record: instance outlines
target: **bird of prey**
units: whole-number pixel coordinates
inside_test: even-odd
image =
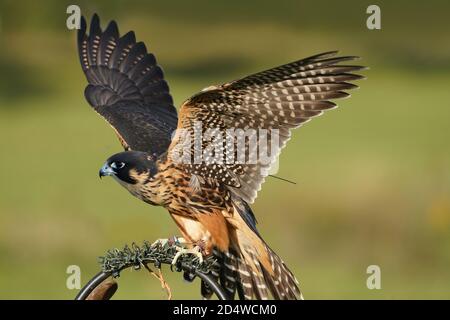
[[[165,207],[181,232],[183,239],[204,256],[215,255],[220,268],[212,274],[228,292],[230,297],[237,296],[242,299],[302,299],[296,278],[283,261],[268,245],[257,230],[255,217],[250,207],[281,150],[289,139],[293,129],[337,105],[329,100],[347,97],[345,90],[358,87],[350,82],[363,77],[353,72],[364,68],[359,66],[339,64],[358,58],[353,56],[336,56],[337,51],[319,54],[223,84],[209,87],[187,99],[182,105],[178,115],[162,71],[153,54],[148,52],[143,42],[137,42],[133,31],[120,36],[117,24],[112,20],[102,32],[98,16],[93,15],[88,35],[86,21],[82,18],[78,38],[79,55],[82,68],[89,83],[85,90],[85,96],[90,105],[112,126],[125,150],[110,157],[99,171],[100,176],[112,176],[133,195],[149,204]],[[200,122],[200,134],[212,129],[215,137],[228,134],[229,129],[255,130],[266,129],[266,141],[274,141],[276,132],[277,144],[271,145],[269,161],[221,161],[207,156],[196,162],[192,158],[196,151],[218,146],[231,148],[227,155],[234,155],[239,147],[248,155],[255,148],[248,137],[238,146],[237,140],[204,139],[198,144],[185,144],[186,137],[193,137]],[[181,161],[173,154],[181,145],[190,161]],[[209,298],[213,291],[203,282],[200,290],[204,298]],[[256,145],[260,146],[262,135],[255,134]]]

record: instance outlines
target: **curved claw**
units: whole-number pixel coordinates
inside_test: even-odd
[[[192,247],[194,248],[183,248],[177,247],[178,252],[176,254],[172,261],[171,265],[176,265],[177,260],[178,260],[181,255],[193,254],[194,255],[198,258],[200,263],[203,263],[203,256],[201,252],[202,251],[201,247],[197,246]]]

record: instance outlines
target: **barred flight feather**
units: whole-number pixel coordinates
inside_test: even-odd
[[[86,22],[83,16],[81,20],[81,27],[78,33],[78,43],[80,62],[89,84],[84,91],[87,100],[97,112],[105,118],[115,130],[121,142],[126,150],[144,151],[156,156],[160,155],[166,152],[171,140],[171,134],[175,130],[177,122],[177,113],[161,68],[159,67],[153,54],[147,52],[146,46],[141,42],[136,42],[134,32],[129,32],[120,38],[116,21],[111,21],[103,32],[100,27],[100,22],[98,16],[94,15],[91,21],[89,35],[86,34]]]
[[[351,73],[365,68],[352,65],[339,65],[339,63],[358,59],[354,56],[334,57],[335,51],[321,54],[268,70],[219,86],[210,87],[188,99],[183,105],[180,114],[179,128],[187,129],[193,135],[193,123],[201,120],[203,132],[211,128],[218,128],[224,137],[228,129],[268,129],[267,146],[274,138],[271,129],[277,129],[279,134],[279,145],[269,153],[270,161],[263,163],[258,158],[256,163],[227,163],[228,155],[221,157],[221,163],[205,162],[182,166],[184,170],[196,175],[216,179],[217,183],[226,184],[231,192],[251,204],[280,152],[290,138],[290,129],[298,127],[327,110],[335,108],[336,104],[329,100],[349,97],[347,91],[358,87],[348,81],[363,79],[363,76]],[[202,149],[228,150],[223,141],[207,141],[202,144]],[[250,139],[246,139],[244,154],[249,155],[258,150],[249,144]],[[169,151],[179,143],[179,139],[173,139]],[[238,153],[234,144],[234,156]],[[257,146],[262,146],[258,137]],[[193,148],[190,153],[195,154]]]

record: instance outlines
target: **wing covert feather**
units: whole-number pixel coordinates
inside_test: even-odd
[[[202,150],[220,145],[224,153],[221,163],[203,159],[201,163],[196,162],[180,164],[184,169],[202,179],[214,180],[218,183],[226,184],[231,192],[248,203],[252,203],[280,152],[290,138],[292,129],[298,127],[327,110],[335,108],[336,104],[330,100],[348,97],[347,91],[358,87],[350,82],[364,77],[353,73],[365,67],[350,65],[340,65],[341,62],[356,60],[354,56],[335,57],[336,51],[317,55],[261,72],[218,86],[210,87],[188,99],[181,107],[178,129],[183,129],[183,134],[177,134],[169,149],[169,155],[181,145],[187,131],[193,139],[194,124],[201,123],[203,135],[208,129],[217,128],[217,135],[226,136],[229,129],[241,129],[246,132],[254,130],[256,144],[245,138],[244,149],[245,161],[227,162],[227,144],[223,141],[203,141]],[[263,161],[259,158],[255,161],[248,161],[250,153],[260,155],[260,149],[269,156]],[[230,157],[236,160],[237,142],[232,142],[234,150]],[[261,129],[265,130],[266,137],[262,140]],[[190,151],[192,155],[195,151],[194,145]]]

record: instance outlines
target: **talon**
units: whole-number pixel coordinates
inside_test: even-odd
[[[200,263],[203,263],[203,255],[201,252],[201,247],[197,246],[194,247],[189,249],[185,248],[179,247],[176,248],[178,252],[176,254],[173,259],[171,264],[174,265],[178,262],[177,261],[181,255],[193,254],[194,255],[198,258]]]

